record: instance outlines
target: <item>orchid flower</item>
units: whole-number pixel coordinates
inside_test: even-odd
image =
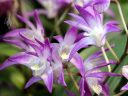
[[[122,72],[123,76],[127,79],[128,79],[128,65],[124,66],[123,65]],[[121,90],[128,90],[128,83],[122,87]]]
[[[26,52],[22,52],[10,57],[10,58],[6,60],[3,64],[3,65],[0,66],[0,70],[1,70],[12,65],[17,64],[21,64],[26,66],[31,69],[33,73],[33,77],[29,80],[25,87],[26,88],[33,84],[34,83],[40,80],[43,80],[49,91],[50,92],[52,92],[53,78],[53,72],[51,64],[51,49],[50,44],[48,40],[45,40],[45,42],[41,44],[41,46],[40,47],[36,45],[32,44],[31,45],[35,50],[36,53],[34,54],[30,54]]]
[[[102,52],[96,52],[96,53],[92,55],[84,61],[84,64],[85,72],[80,81],[80,88],[81,96],[92,96],[91,93],[90,89],[95,92],[95,93],[99,95],[102,94],[105,96],[110,96],[109,93],[109,92],[108,88],[106,84],[104,84],[105,77],[108,76],[121,76],[121,75],[113,73],[107,72],[102,72],[100,68],[104,67],[108,65],[105,61],[102,56]],[[110,64],[115,64],[115,61],[112,61],[111,59]]]
[[[84,7],[91,6],[95,9],[94,10],[98,12],[99,13],[105,12],[109,7],[110,3],[111,0],[84,0],[85,4],[84,3]]]
[[[104,46],[106,39],[106,37],[107,33],[114,32],[119,32],[120,30],[121,29],[117,26],[118,24],[118,22],[116,21],[111,21],[107,22],[104,26],[103,23],[103,15],[98,13],[91,8],[93,7],[88,7],[85,9],[79,6],[76,6],[76,7],[80,14],[80,16],[76,15],[71,13],[70,15],[74,18],[74,20],[70,20],[64,21],[67,23],[72,26],[79,28],[81,30],[83,30],[83,34],[85,38],[84,38],[80,41],[83,47],[85,43],[86,45],[86,42],[90,43],[90,45],[94,45],[98,47],[100,47]]]
[[[60,56],[63,61],[68,61],[70,57],[70,53],[75,44],[75,40],[77,39],[77,29],[74,27],[70,28],[66,33],[64,38],[61,36],[57,36],[53,37],[60,43],[56,45],[58,45],[58,52]]]
[[[55,47],[56,53],[58,53],[63,63],[70,61],[71,63],[75,65],[75,66],[79,71],[82,75],[83,69],[82,60],[80,56],[77,52],[72,52],[73,47],[75,50],[75,45],[77,40],[78,34],[77,33],[77,29],[74,27],[72,27],[70,28],[69,29],[66,33],[64,38],[61,36],[57,36],[53,37],[60,43],[58,44],[59,43],[55,43],[54,42],[53,47]]]
[[[35,9],[34,14],[35,19],[36,23],[36,26],[34,26],[34,24],[27,19],[18,15],[18,18],[26,24],[29,28],[23,28],[15,29],[11,31],[6,34],[5,35],[3,38],[3,40],[7,42],[15,45],[23,49],[28,50],[32,50],[32,47],[27,45],[23,39],[24,38],[28,41],[30,41],[34,43],[35,42],[37,41],[34,39],[37,39],[41,41],[42,42],[44,42],[45,38],[44,37],[45,33],[44,35],[44,30],[43,25],[42,25],[37,12]]]
[[[110,3],[110,0],[68,0],[68,2],[72,2],[74,5],[78,5],[84,8],[89,7],[87,6],[92,6],[96,12],[97,11],[99,13],[105,12],[109,7]]]

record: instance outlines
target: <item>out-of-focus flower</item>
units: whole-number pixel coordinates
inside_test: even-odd
[[[45,34],[44,33],[44,29],[42,24],[39,18],[37,11],[35,11],[34,14],[35,19],[36,23],[36,26],[26,18],[22,17],[18,15],[18,18],[25,23],[28,27],[29,28],[23,28],[15,29],[11,31],[4,35],[6,36],[3,37],[4,41],[5,41],[9,43],[14,44],[17,46],[26,50],[30,50],[30,46],[29,46],[25,43],[26,41],[30,41],[34,43],[35,42],[37,41],[34,39],[40,40],[38,41],[44,42],[45,38],[44,39]],[[23,38],[27,40],[25,41],[23,39]]]
[[[109,7],[110,3],[110,0],[68,0],[68,2],[72,2],[74,5],[78,5],[85,8],[89,6],[92,6],[96,12],[97,11],[99,13],[105,12]]]
[[[30,44],[33,49],[34,49],[36,53],[34,54],[30,54],[26,52],[22,52],[10,57],[10,58],[6,60],[3,64],[3,65],[0,66],[0,70],[1,70],[12,65],[17,64],[22,64],[28,67],[32,70],[33,74],[33,76],[28,82],[25,87],[27,88],[28,87],[34,83],[40,80],[43,80],[49,91],[50,92],[52,92],[53,78],[53,72],[51,64],[51,54],[52,52],[49,41],[46,39],[44,43],[43,43],[39,46],[32,44]]]
[[[86,7],[91,5],[94,9],[96,11],[99,13],[101,13],[105,11],[109,8],[110,2],[112,0],[86,0],[88,1],[84,0],[86,1],[86,4],[83,6]]]
[[[68,2],[64,0],[38,0],[39,3],[45,8],[45,10],[42,10],[43,13],[45,13],[46,16],[48,16],[48,18],[53,18],[56,17],[61,7],[62,8]],[[41,11],[41,10],[40,11]]]
[[[83,33],[85,37],[84,39],[83,37],[83,40],[82,40],[80,41],[83,47],[85,43],[83,42],[87,42],[89,43],[90,41],[90,45],[97,45],[95,46],[100,47],[104,45],[106,40],[106,37],[107,33],[114,32],[119,32],[120,30],[121,29],[117,26],[118,24],[118,22],[116,21],[111,21],[107,22],[104,26],[103,23],[103,15],[98,13],[91,8],[93,7],[88,7],[85,9],[79,6],[76,6],[76,7],[80,14],[80,16],[74,14],[70,14],[74,19],[75,20],[70,20],[64,21],[67,23],[72,26],[76,27],[84,31],[84,33]],[[85,38],[87,39],[85,40],[84,40]]]
[[[105,79],[106,76],[121,76],[119,75],[114,73],[106,72],[102,72],[100,68],[104,67],[108,65],[105,60],[104,60],[102,56],[102,52],[96,52],[96,53],[92,55],[84,61],[84,64],[85,72],[80,81],[80,88],[81,96],[92,96],[91,93],[90,89],[94,91],[95,93],[99,95],[102,94],[105,96],[109,96],[109,91],[107,85],[103,83]],[[115,64],[115,62],[111,60],[110,63],[111,64]]]
[[[123,66],[122,70],[122,74],[127,80],[128,78],[128,65],[124,66]],[[121,90],[128,90],[128,83],[122,87]]]
[[[16,28],[17,26],[21,26],[20,25],[16,17],[16,15],[18,11],[19,7],[20,9],[19,5],[19,1],[17,0],[0,0],[0,16],[3,16],[1,15],[7,16],[7,20],[5,20],[5,24],[6,23],[8,27],[12,28]]]
[[[0,0],[0,16],[4,14],[5,14],[12,9],[13,4],[13,0]]]

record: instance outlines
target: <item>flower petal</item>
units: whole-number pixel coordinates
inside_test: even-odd
[[[70,60],[76,52],[83,48],[85,48],[89,46],[90,45],[94,45],[96,43],[94,42],[93,42],[91,38],[87,37],[86,37],[82,39],[76,43],[70,54],[69,59]]]
[[[110,93],[109,88],[107,84],[103,84],[103,82],[99,82],[99,83],[102,88],[102,94],[105,96],[110,96]]]
[[[123,65],[122,71],[122,75],[126,78],[128,79],[128,65],[124,66]]]
[[[41,78],[39,77],[32,77],[27,83],[25,86],[25,88],[27,88],[33,84],[41,80]]]
[[[73,17],[75,20],[75,21],[79,21],[77,22],[84,24],[82,25],[87,25],[87,24],[83,18],[78,15],[71,13],[68,14]]]
[[[60,35],[56,35],[58,36],[54,36],[54,40],[55,39],[60,43],[64,42],[63,41],[63,37]]]
[[[52,68],[49,67],[49,68],[46,73],[44,73],[41,77],[43,80],[50,93],[52,92],[53,80],[53,73]]]
[[[12,65],[18,64],[22,64],[28,67],[29,67],[29,65],[32,61],[36,59],[36,56],[31,55],[24,53],[26,52],[22,52],[17,54],[13,56],[12,56],[3,63],[4,64],[0,66],[0,70],[1,70]]]
[[[120,24],[116,21],[109,21],[111,22],[107,22],[105,25],[105,29],[107,33],[110,32],[120,32],[122,30],[116,25]]]
[[[80,88],[80,92],[81,96],[92,96],[91,92],[85,79],[82,77],[79,83]]]
[[[94,9],[100,13],[104,12],[105,11],[109,8],[110,2],[110,0],[94,0],[94,6],[93,4]]]
[[[103,78],[107,76],[122,76],[122,75],[114,73],[108,72],[94,72],[96,73],[91,73],[86,76],[90,77]]]
[[[27,25],[32,29],[35,29],[34,25],[31,23],[33,22],[31,22],[26,18],[23,17],[19,15],[17,15],[18,18]]]
[[[63,21],[66,23],[72,26],[80,29],[84,31],[90,31],[91,30],[88,26],[83,24],[78,21],[66,20],[68,21]]]
[[[44,29],[42,24],[39,18],[39,14],[38,10],[35,10],[34,13],[34,15],[37,27],[38,30],[41,30],[42,34],[43,36],[44,34]]]
[[[80,56],[77,52],[70,61],[74,66],[75,64],[75,66],[79,71],[81,74],[82,75],[84,75],[85,71],[83,63],[82,57],[80,57]]]
[[[95,24],[96,25],[97,24],[95,19],[93,15],[91,14],[86,10],[83,10],[85,9],[79,6],[76,6],[76,7],[80,14],[84,19],[89,26],[93,28]]]
[[[65,44],[70,45],[72,45],[75,41],[77,37],[77,29],[75,27],[71,27],[67,32],[64,38],[64,40]]]
[[[128,90],[128,83],[122,87],[121,90]]]
[[[52,63],[52,67],[54,74],[54,80],[58,82],[57,83],[64,85],[62,86],[66,86],[66,84],[64,78],[64,72],[62,62],[60,56],[59,58],[59,53],[58,55],[56,48],[55,51],[54,49],[52,54],[53,56],[52,57],[54,61],[53,65]]]

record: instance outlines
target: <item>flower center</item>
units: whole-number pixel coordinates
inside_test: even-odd
[[[69,57],[70,51],[70,47],[66,45],[67,46],[62,46],[59,51],[60,57],[61,55],[62,60],[67,60]]]

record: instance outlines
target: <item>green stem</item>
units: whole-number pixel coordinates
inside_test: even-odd
[[[104,47],[101,47],[102,52],[104,57],[107,64],[109,64],[109,60],[106,54]],[[112,66],[108,65],[108,71],[111,72],[111,67]]]
[[[120,4],[118,0],[113,0],[116,2],[120,16],[125,30],[126,32],[127,37],[128,35],[128,31],[127,26],[125,22],[122,10]]]
[[[77,91],[79,91],[79,87],[73,76],[70,71],[68,67],[66,70],[67,70],[69,76],[73,82],[75,87],[76,87]]]
[[[62,35],[62,33],[60,31],[59,26],[63,21],[71,7],[72,3],[70,4],[69,5],[65,10],[59,19],[56,18],[55,21],[55,25],[52,33],[51,34],[50,38],[52,38],[52,36],[53,36],[55,31],[58,32],[56,33]]]
[[[127,90],[123,91],[122,91],[115,95],[113,96],[122,96],[126,91]]]
[[[118,57],[114,51],[111,47],[108,41],[106,39],[106,44],[108,48],[113,55],[115,59],[119,62],[120,61]]]

